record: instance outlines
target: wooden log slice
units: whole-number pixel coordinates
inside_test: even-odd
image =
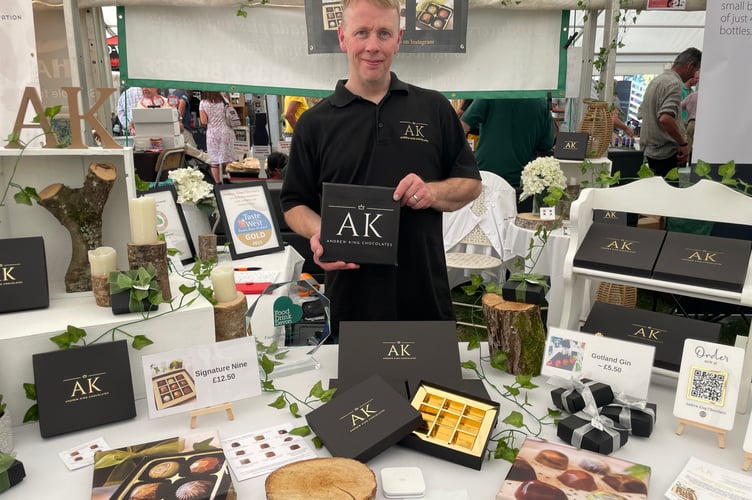
[[[562,218],[558,215],[552,220],[544,220],[532,213],[519,213],[515,218],[515,225],[521,228],[536,231],[539,225],[543,225],[550,230],[560,227],[562,224]]]
[[[281,467],[270,474],[265,481],[265,488],[267,500],[371,500],[375,498],[377,485],[375,476],[372,470],[362,463],[352,459],[335,457],[333,458],[318,458],[300,461]]]

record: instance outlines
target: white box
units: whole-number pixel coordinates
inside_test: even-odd
[[[144,123],[168,123],[177,122],[179,117],[178,112],[176,108],[148,108],[144,109],[138,108],[132,109],[133,117],[133,121],[135,124]]]

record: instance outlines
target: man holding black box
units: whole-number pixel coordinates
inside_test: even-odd
[[[448,100],[436,92],[416,87],[400,81],[390,69],[393,56],[398,50],[402,34],[399,25],[399,2],[395,0],[344,0],[344,18],[338,32],[341,49],[348,54],[350,79],[339,81],[333,94],[300,117],[292,142],[287,177],[280,197],[287,223],[296,232],[310,239],[315,262],[327,272],[325,293],[332,302],[332,335],[336,342],[339,320],[449,320],[454,319],[444,257],[441,212],[459,209],[479,195],[481,188],[479,171],[458,119]],[[323,182],[394,187],[393,199],[400,202],[398,266],[367,264],[341,261],[321,262],[325,251],[320,242],[321,223],[320,210]]]

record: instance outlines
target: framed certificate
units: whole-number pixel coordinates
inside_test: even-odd
[[[253,182],[244,184],[223,184],[215,186],[215,193],[224,228],[230,247],[232,258],[235,259],[276,252],[284,247],[277,219],[272,207],[271,199],[268,188],[265,182]]]
[[[192,263],[195,259],[196,251],[181,207],[177,202],[177,194],[173,185],[153,188],[141,195],[155,198],[157,213],[157,232],[164,235],[167,247],[176,249],[179,253],[179,259],[183,264]]]

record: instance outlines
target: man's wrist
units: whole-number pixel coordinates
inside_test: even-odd
[[[688,145],[688,143],[686,142],[682,144],[679,144],[679,147],[687,147]]]

